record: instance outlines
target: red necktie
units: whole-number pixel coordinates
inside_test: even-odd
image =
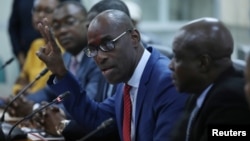
[[[125,84],[124,89],[124,95],[123,100],[124,104],[123,123],[123,141],[131,141],[131,114],[132,108],[131,103],[130,96],[129,92],[131,88],[132,87],[127,84]]]

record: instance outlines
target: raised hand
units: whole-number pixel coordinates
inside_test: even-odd
[[[64,65],[60,49],[56,43],[55,39],[53,35],[50,27],[48,24],[47,18],[44,18],[42,22],[38,24],[38,27],[39,31],[44,39],[46,43],[45,46],[41,47],[36,53],[36,54],[39,58],[39,59],[43,61],[51,72],[56,75],[59,79],[65,75],[67,71],[66,67]]]

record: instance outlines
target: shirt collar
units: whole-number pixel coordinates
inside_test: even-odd
[[[71,60],[73,59],[76,59],[77,62],[80,63],[84,55],[84,52],[82,51],[80,52],[75,56],[73,56],[72,55]]]
[[[151,54],[148,50],[145,49],[141,58],[132,76],[128,82],[128,83],[130,86],[138,88],[139,86],[139,85],[141,78],[143,72],[148,61],[150,57],[150,53]]]
[[[200,109],[201,107],[204,102],[205,98],[206,98],[207,94],[213,85],[214,84],[210,84],[201,94],[198,98],[196,102],[196,104]]]

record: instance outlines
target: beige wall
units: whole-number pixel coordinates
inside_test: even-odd
[[[4,62],[13,56],[12,54],[10,42],[7,30],[10,13],[12,6],[12,0],[8,0],[4,1],[0,6],[1,11],[0,14],[0,46],[1,50],[0,53],[0,57]],[[0,96],[10,94],[11,92],[11,86],[17,76],[17,72],[18,66],[17,67],[17,62],[16,60],[13,62],[3,70],[2,69],[6,75],[7,80],[6,83],[0,83]]]
[[[218,17],[231,27],[235,39],[237,44],[241,45],[242,44],[247,44],[249,47],[250,37],[250,0],[215,0],[218,4],[219,11],[217,12],[219,13]],[[7,31],[7,27],[13,0],[5,0],[0,6],[1,11],[0,14],[0,45],[1,49],[0,53],[0,57],[4,62],[14,55],[12,55],[10,43],[9,38]],[[7,80],[5,84],[0,83],[0,96],[3,95],[9,94],[11,85],[13,84],[17,76],[18,72],[18,68],[16,60],[4,70],[6,74]],[[162,32],[154,32],[165,38],[163,39],[170,39],[177,28],[180,24],[167,25],[168,29],[161,29]],[[88,9],[95,3],[100,0],[82,0],[87,9]],[[154,26],[147,26],[147,29],[156,28],[155,24]],[[136,1],[144,1],[142,0],[133,0]],[[158,31],[159,29],[155,29],[155,31]],[[150,9],[153,10],[159,10],[157,9]],[[162,25],[158,27],[163,27]]]
[[[250,0],[220,0],[219,2],[220,8],[220,18],[227,23],[234,26],[238,26],[249,27],[250,25],[250,19],[249,21],[250,13]]]

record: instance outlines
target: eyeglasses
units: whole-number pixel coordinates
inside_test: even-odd
[[[70,17],[65,20],[61,22],[57,22],[53,21],[52,26],[53,31],[57,31],[64,27],[64,28],[68,28],[73,26],[76,25],[77,25],[85,21],[84,19],[79,19],[74,17]]]
[[[130,30],[125,31],[115,38],[113,40],[105,42],[96,47],[94,46],[88,46],[88,47],[84,49],[85,54],[89,57],[95,57],[97,54],[99,49],[100,50],[104,52],[107,52],[113,50],[115,47],[115,42],[122,37],[127,33],[132,31],[132,29],[128,29]]]

